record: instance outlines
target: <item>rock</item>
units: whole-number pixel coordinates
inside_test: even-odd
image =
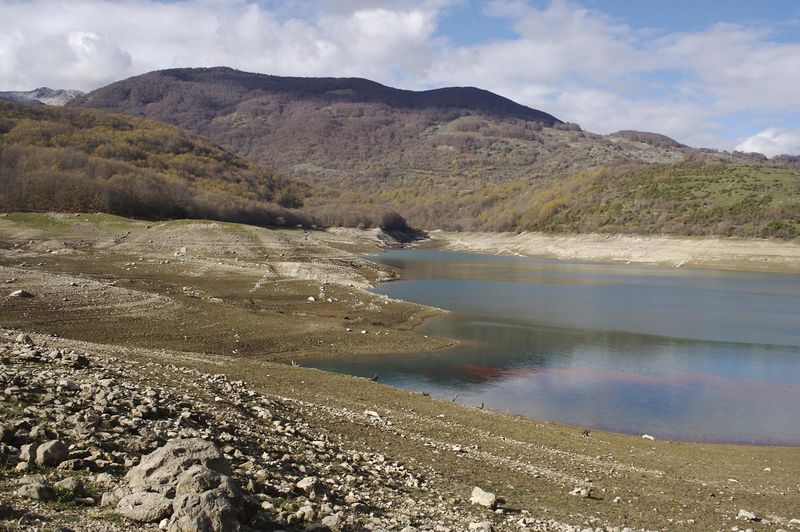
[[[78,478],[74,477],[70,477],[55,483],[53,487],[63,490],[67,492],[73,496],[82,496],[84,492],[84,485],[82,481]]]
[[[478,487],[474,487],[470,498],[470,502],[474,505],[480,505],[489,508],[494,508],[496,505],[496,498],[495,494],[485,491]]]
[[[55,497],[55,493],[53,489],[43,482],[37,481],[26,483],[17,489],[17,494],[23,497],[36,500],[48,501],[53,499]]]
[[[301,490],[308,492],[314,491],[317,484],[317,478],[312,476],[308,476],[297,482],[296,486]]]
[[[9,294],[9,297],[30,298],[34,297],[35,296],[31,293],[23,289],[19,289],[19,290],[14,291]]]
[[[757,516],[753,513],[745,510],[744,509],[740,509],[736,518],[738,520],[756,521],[758,520]]]
[[[322,524],[331,529],[336,530],[340,528],[342,524],[342,520],[339,516],[334,514],[324,517],[321,521]]]
[[[205,532],[228,531],[235,532],[240,530],[239,516],[241,512],[233,504],[224,491],[217,489],[204,492],[203,494],[191,493],[183,494],[176,497],[173,503],[173,515],[167,528],[168,532]]]
[[[173,496],[180,475],[194,465],[199,464],[213,471],[226,475],[231,475],[230,466],[218,448],[211,442],[199,438],[174,439],[163,446],[143,457],[139,465],[130,469],[125,477],[132,489],[137,490],[158,492],[168,496]]]
[[[330,532],[331,530],[327,525],[320,523],[314,523],[305,528],[305,532]]]
[[[58,386],[68,391],[76,391],[81,388],[73,381],[69,379],[60,379]]]
[[[493,532],[493,526],[491,522],[487,521],[481,522],[473,522],[468,525],[468,530],[478,532]]]
[[[11,443],[14,437],[16,431],[11,427],[4,424],[0,423],[0,442],[5,443]]]
[[[591,488],[585,487],[577,487],[572,490],[569,494],[581,498],[590,498],[592,494]]]
[[[36,451],[39,447],[39,443],[27,443],[19,448],[19,461],[28,464],[33,464],[36,460]]]
[[[218,489],[225,493],[228,497],[234,501],[238,501],[241,497],[241,493],[238,487],[230,477],[209,469],[200,464],[196,464],[189,469],[181,474],[178,478],[175,490],[176,496],[191,493],[195,493],[199,494],[211,490]]]
[[[62,462],[68,459],[69,455],[69,451],[66,445],[62,442],[58,440],[53,440],[39,446],[36,450],[36,464],[40,466],[46,466],[53,467],[57,466]]]
[[[101,497],[100,506],[107,507],[111,506],[116,507],[120,500],[121,500],[119,496],[114,492],[104,492]]]
[[[0,520],[7,520],[13,518],[14,514],[14,510],[13,507],[6,503],[0,501]]]
[[[34,343],[30,336],[26,334],[21,333],[15,339],[16,343],[21,344],[32,346]]]
[[[654,441],[655,439],[654,437],[648,434],[644,434],[643,436],[642,434],[642,439],[651,440],[649,441]]]
[[[169,516],[172,511],[172,506],[169,499],[158,493],[146,492],[135,492],[121,499],[117,505],[117,511],[123,516],[133,521],[144,523],[150,523],[157,522],[164,518]]]

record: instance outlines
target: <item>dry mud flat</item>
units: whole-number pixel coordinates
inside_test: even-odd
[[[617,235],[588,234],[584,235],[550,235],[539,233],[453,233],[436,231],[431,233],[432,241],[429,245],[436,245],[452,250],[496,254],[518,255],[573,260],[657,264],[679,267],[684,266],[755,271],[800,272],[800,244],[789,242],[724,238]]]
[[[123,486],[126,473],[149,452],[173,438],[200,435],[229,455],[236,483],[265,504],[261,515],[283,529],[304,529],[340,511],[342,530],[440,530],[487,530],[623,530],[800,530],[800,449],[675,443],[592,431],[588,437],[580,429],[467,407],[355,378],[289,365],[305,354],[317,356],[433,348],[443,342],[419,337],[408,330],[432,310],[375,296],[359,288],[397,274],[353,254],[381,249],[378,234],[349,231],[330,232],[270,231],[233,225],[195,222],[146,223],[99,215],[8,215],[0,220],[0,323],[5,326],[3,364],[2,421],[29,433],[46,418],[58,433],[38,430],[38,438],[64,437],[79,457],[93,458],[113,476],[101,480]],[[31,503],[19,494],[21,477],[43,474],[32,481],[56,484],[69,474],[54,468],[16,472],[14,440],[5,451],[15,458],[3,463],[0,498],[11,506],[4,525],[22,530],[37,526],[31,512],[43,515],[44,529],[61,523],[79,530],[157,528],[157,523],[136,525],[103,504],[97,472],[76,472],[94,492],[73,506],[61,491],[55,500]],[[91,441],[75,437],[87,418],[73,427],[71,407],[90,400],[80,394],[111,378],[122,394],[101,398],[97,448],[84,449]],[[120,421],[159,431],[127,449],[116,435]],[[312,499],[296,485],[309,475],[329,487],[330,500]],[[153,417],[137,423],[127,410],[150,396],[160,401]],[[498,511],[469,503],[475,486],[502,497]],[[87,353],[88,367],[64,366],[54,349]],[[24,347],[13,342],[20,332],[31,333],[35,345]],[[31,291],[33,298],[6,297],[19,288]],[[279,424],[267,424],[259,407],[270,410]],[[193,424],[183,427],[176,412],[187,412]],[[66,510],[69,522],[53,517]]]

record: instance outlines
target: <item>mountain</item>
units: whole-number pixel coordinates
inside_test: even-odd
[[[32,103],[37,102],[48,105],[57,106],[63,106],[78,97],[84,94],[84,91],[64,89],[51,89],[47,87],[42,87],[29,91],[18,91],[0,92],[0,99],[24,103]]]
[[[310,224],[312,219],[304,213],[290,208],[300,207],[309,187],[290,180],[275,172],[243,160],[211,142],[155,121],[100,111],[15,103],[0,101],[0,211],[99,211],[144,218],[203,218],[251,223],[255,225]]]
[[[625,130],[607,135],[595,134],[487,91],[474,88],[448,88],[418,92],[390,88],[368,80],[353,78],[288,78],[241,72],[227,68],[159,70],[112,84],[75,99],[70,105],[146,116],[207,137],[240,156],[314,185],[314,192],[305,203],[331,223],[354,224],[347,213],[391,206],[417,227],[474,230],[668,231],[684,234],[726,234],[746,236],[793,235],[800,231],[800,218],[793,222],[796,201],[792,198],[795,169],[776,188],[772,180],[761,180],[760,167],[786,167],[786,162],[771,163],[762,156],[691,148],[660,134]],[[622,183],[639,183],[639,176],[651,175],[649,167],[662,168],[665,175],[713,175],[736,192],[726,202],[704,204],[692,198],[671,202],[664,213],[670,223],[640,219],[641,208],[653,199],[638,197],[642,189],[634,188],[622,195]],[[608,208],[619,209],[605,224],[602,217],[561,216],[571,208],[606,196],[616,198]],[[753,194],[775,208],[753,222],[744,221],[741,212],[754,213]],[[660,191],[668,196],[684,190],[685,184],[667,180]],[[789,224],[777,232],[774,222]],[[706,217],[701,213],[709,208],[716,214]],[[737,181],[733,175],[753,176]],[[609,185],[614,192],[598,190]]]

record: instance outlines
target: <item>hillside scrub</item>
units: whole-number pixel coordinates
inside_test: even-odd
[[[255,166],[208,142],[170,127],[147,120],[93,111],[48,108],[43,106],[18,105],[0,102],[0,209],[7,211],[97,211],[149,219],[180,218],[200,218],[265,226],[311,225],[317,222],[306,213],[288,207],[301,207],[308,189],[273,172]]]

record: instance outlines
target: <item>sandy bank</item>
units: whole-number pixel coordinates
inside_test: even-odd
[[[581,235],[551,235],[539,233],[454,233],[437,231],[431,233],[432,244],[454,251],[463,251],[496,254],[506,254],[543,257],[560,259],[668,265],[678,267],[686,266],[753,271],[766,271],[800,273],[800,244],[767,240],[694,237],[619,235],[587,234]]]

